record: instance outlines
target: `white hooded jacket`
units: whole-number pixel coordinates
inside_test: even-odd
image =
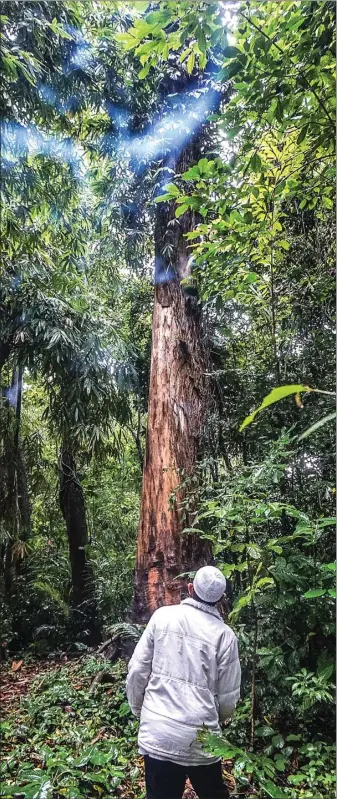
[[[220,759],[204,752],[196,739],[197,731],[204,725],[214,733],[220,732],[219,722],[231,716],[239,699],[241,674],[236,637],[231,629],[224,623],[215,607],[188,598],[179,605],[161,607],[153,614],[130,660],[126,686],[128,699],[132,712],[141,719],[138,740],[140,752],[162,760],[170,760],[179,764],[192,766],[215,762]]]

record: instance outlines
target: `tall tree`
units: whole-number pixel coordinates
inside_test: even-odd
[[[155,227],[155,295],[153,316],[151,366],[149,394],[149,406],[138,543],[134,602],[136,617],[143,618],[162,604],[178,603],[183,585],[177,578],[186,568],[190,569],[206,564],[209,557],[208,547],[194,546],[196,538],[183,540],[181,533],[187,519],[179,504],[183,498],[183,490],[178,486],[193,475],[199,450],[207,398],[205,333],[202,324],[201,309],[196,297],[185,291],[182,282],[189,278],[188,253],[183,233],[194,227],[194,214],[185,214],[179,221],[175,219],[169,204],[158,206]],[[186,149],[178,161],[188,161],[189,153]],[[195,148],[189,148],[194,161],[198,144]]]
[[[159,196],[154,228],[155,283],[148,421],[139,528],[133,611],[135,617],[144,620],[160,605],[180,602],[184,583],[178,576],[185,571],[191,571],[211,560],[209,544],[181,534],[190,519],[183,508],[185,493],[183,486],[194,476],[201,440],[207,404],[207,344],[201,309],[193,283],[190,254],[185,234],[194,230],[197,220],[196,215],[182,206],[179,213],[174,213],[173,203],[165,202],[165,195]],[[134,49],[143,67],[139,78],[146,78],[151,66],[159,66],[160,78],[157,88],[158,119],[145,138],[145,150],[151,151],[152,161],[159,162],[159,188],[165,192],[165,185],[176,172],[183,172],[202,158],[209,143],[205,122],[208,115],[220,105],[221,93],[212,78],[216,63],[210,60],[203,26],[221,39],[223,27],[218,8],[213,6],[209,11],[203,2],[191,11],[186,4],[163,3],[159,9],[147,15],[119,37],[128,49]],[[178,52],[165,64],[171,46]],[[194,52],[192,41],[198,42]],[[200,23],[200,14],[205,12]]]

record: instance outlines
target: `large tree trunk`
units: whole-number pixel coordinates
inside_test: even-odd
[[[101,642],[101,631],[95,595],[93,572],[86,549],[89,542],[83,492],[77,475],[74,457],[68,449],[64,448],[60,458],[60,505],[66,524],[69,547],[72,581],[72,603],[76,624],[76,631],[83,642],[93,646]]]
[[[188,212],[178,219],[174,219],[174,210],[167,203],[158,205],[155,233],[155,268],[156,282],[153,321],[151,365],[147,438],[144,466],[134,594],[132,616],[139,621],[146,621],[154,610],[162,605],[179,603],[184,583],[177,575],[210,562],[211,556],[208,544],[194,536],[182,536],[182,530],[186,525],[186,515],[180,507],[185,491],[177,486],[194,474],[207,402],[206,363],[206,351],[200,307],[195,296],[181,286],[180,281],[189,275],[188,263],[189,255],[184,233],[195,226],[197,220]],[[185,151],[177,168],[184,169],[196,157],[195,150],[192,154]]]

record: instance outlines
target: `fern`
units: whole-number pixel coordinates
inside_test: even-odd
[[[119,637],[123,637],[128,638],[132,640],[137,643],[142,634],[143,630],[145,629],[143,625],[137,624],[133,624],[125,622],[120,622],[122,623],[117,623],[108,628],[107,632],[111,639],[111,641],[115,641]]]
[[[68,619],[69,616],[69,608],[65,601],[62,598],[59,592],[53,587],[47,583],[40,581],[33,583],[34,589],[42,593],[46,596],[50,598],[59,608]]]

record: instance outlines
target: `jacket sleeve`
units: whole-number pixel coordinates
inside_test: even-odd
[[[235,635],[230,643],[220,654],[218,670],[218,691],[219,713],[220,721],[223,721],[231,716],[240,697],[241,669],[239,660],[237,640]]]
[[[142,706],[145,692],[151,672],[154,646],[154,624],[152,616],[135,649],[128,666],[128,673],[126,683],[126,689],[128,701],[133,714],[139,718]]]

